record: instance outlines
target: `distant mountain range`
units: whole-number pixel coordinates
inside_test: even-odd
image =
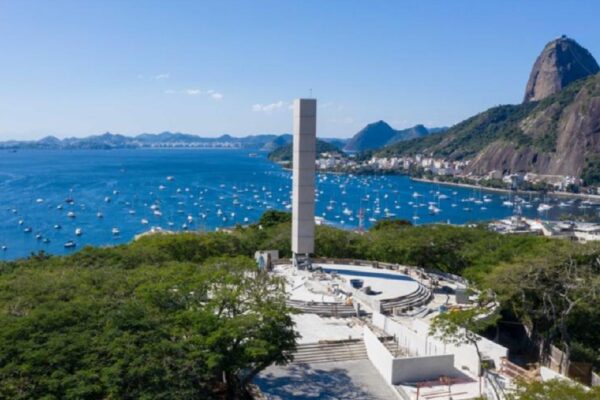
[[[396,130],[384,121],[381,120],[377,122],[369,124],[350,139],[348,141],[344,147],[344,151],[351,152],[360,152],[368,150],[376,150],[395,143],[416,138],[424,137],[432,133],[444,131],[447,128],[437,128],[429,129],[422,125],[418,125],[404,130]]]
[[[317,156],[325,152],[336,152],[342,154],[346,152],[358,152],[381,149],[391,144],[419,137],[423,137],[433,133],[442,132],[448,128],[438,128],[428,129],[421,125],[417,125],[411,128],[400,130],[394,130],[390,125],[381,120],[377,122],[369,124],[349,139],[318,139],[316,145],[316,150]],[[279,147],[273,146],[274,150],[270,152],[269,157],[272,161],[281,162],[287,162],[292,160],[293,150],[291,136],[288,138],[281,137],[272,142],[275,144],[280,144],[288,140],[287,144]]]
[[[65,150],[82,149],[105,149],[166,148],[236,148],[271,152],[292,143],[292,134],[262,134],[243,137],[234,137],[226,134],[216,138],[207,138],[192,134],[165,132],[157,134],[144,133],[136,136],[127,136],[108,132],[101,135],[97,135],[81,138],[70,138],[60,139],[53,136],[49,136],[39,140],[25,141],[8,141],[0,142],[0,149],[8,150],[31,149]],[[322,140],[340,148],[344,146],[348,139],[324,138]]]
[[[0,142],[0,149],[53,149],[57,150],[82,149],[166,148],[235,148],[271,151],[291,143],[292,139],[292,134],[264,134],[241,137],[234,137],[226,134],[216,138],[208,138],[190,134],[166,132],[155,134],[144,133],[136,136],[127,136],[108,132],[101,135],[96,135],[83,138],[71,138],[59,139],[53,136],[49,136],[39,140],[27,141],[8,141]],[[336,143],[341,147],[346,140],[333,138],[324,140]]]
[[[259,149],[276,139],[280,136],[271,134],[249,136],[241,138],[236,138],[226,134],[216,138],[205,138],[195,135],[180,133],[164,132],[159,134],[150,134],[146,133],[131,137],[118,134],[107,133],[83,138],[69,138],[61,139],[51,136],[35,141],[12,141],[0,142],[0,149],[107,149],[130,148],[179,148],[183,147],[198,148],[246,148]]]
[[[472,160],[467,171],[481,175],[496,169],[504,173],[531,172],[543,175],[556,175],[582,177],[587,184],[600,184],[600,78],[598,65],[590,53],[572,39],[563,36],[547,44],[532,68],[523,103],[518,105],[503,105],[489,109],[454,126],[444,132],[391,145],[374,153],[381,156],[391,156],[421,154],[453,160]]]

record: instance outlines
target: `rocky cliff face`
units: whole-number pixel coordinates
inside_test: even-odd
[[[600,77],[598,65],[589,52],[577,44],[574,40],[563,37],[549,43],[535,63],[527,88],[525,100],[522,104],[498,106],[474,116],[454,126],[444,133],[413,140],[387,147],[378,153],[384,156],[422,154],[453,160],[470,160],[468,171],[480,176],[496,169],[504,173],[531,172],[543,175],[556,175],[582,177],[589,184],[600,184]],[[588,176],[597,176],[592,183]]]
[[[558,99],[548,98],[547,104],[543,104],[537,107],[518,123],[518,128],[528,140],[525,145],[516,145],[509,140],[497,140],[489,144],[474,157],[469,169],[475,173],[481,174],[495,169],[507,172],[533,172],[545,175],[581,176],[588,160],[600,154],[600,74],[588,79],[581,87],[570,89],[577,89],[572,99],[564,104]]]
[[[538,102],[530,102],[522,104],[495,107],[468,119],[454,126],[444,133],[404,142],[386,147],[377,154],[384,156],[420,154],[425,154],[452,160],[472,160],[467,170],[477,175],[483,175],[493,170],[498,170],[504,173],[531,172],[543,175],[554,175],[583,177],[587,169],[600,167],[600,73],[573,83],[561,91]]]
[[[548,43],[536,60],[531,72],[525,93],[524,102],[534,101],[538,101],[558,92],[571,83],[575,81],[597,73],[600,69],[594,57],[584,48],[578,44],[575,40],[563,36]]]

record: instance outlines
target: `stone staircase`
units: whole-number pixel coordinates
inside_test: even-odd
[[[298,345],[292,363],[298,364],[301,363],[313,363],[332,362],[368,359],[364,343],[362,339],[356,340],[349,340],[332,342],[303,344]]]
[[[407,355],[407,354],[406,350],[397,343],[393,337],[390,337],[386,338],[380,338],[381,342],[392,355],[393,357],[398,358],[402,357]]]

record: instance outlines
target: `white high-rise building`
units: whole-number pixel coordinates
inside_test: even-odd
[[[315,206],[315,167],[316,145],[316,118],[317,104],[316,99],[295,99],[293,107],[293,160],[292,237],[292,251],[296,260],[298,256],[305,257],[314,252],[314,236],[315,224],[314,220]]]

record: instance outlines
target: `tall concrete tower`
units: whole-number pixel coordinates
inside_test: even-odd
[[[315,223],[314,219],[315,207],[315,167],[316,145],[316,99],[295,99],[293,107],[293,160],[292,237],[292,250],[294,257],[294,264],[298,266],[310,266],[309,254],[314,253],[314,235]]]

